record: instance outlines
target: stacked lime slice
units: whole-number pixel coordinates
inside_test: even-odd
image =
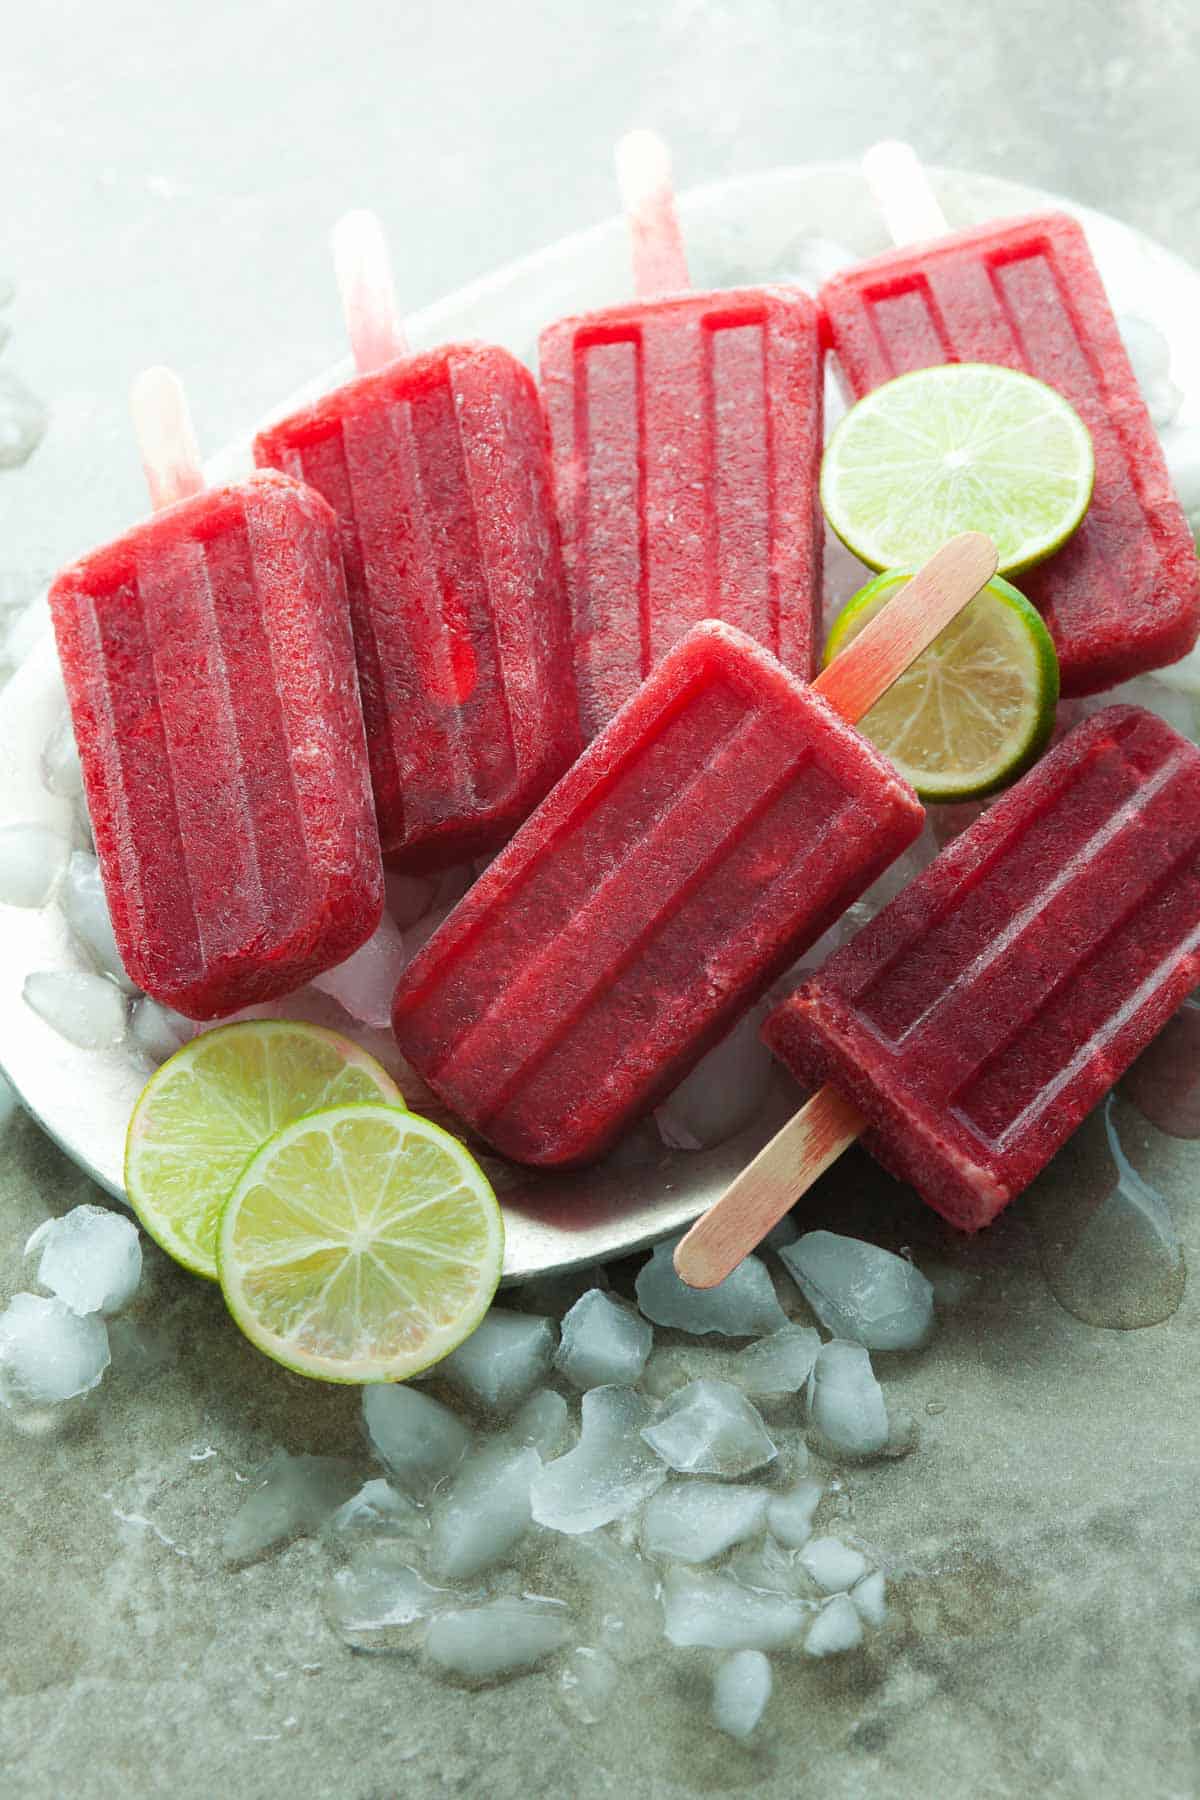
[[[404,1379],[446,1355],[478,1325],[498,1284],[504,1255],[500,1209],[485,1175],[465,1149],[439,1127],[406,1111],[399,1089],[379,1063],[338,1034],[296,1021],[252,1021],[203,1033],[166,1063],[144,1088],[129,1128],[125,1168],[128,1199],[148,1231],[173,1258],[200,1275],[220,1279],[231,1313],[253,1343],[287,1367],[330,1381],[361,1382]]]
[[[982,797],[1010,784],[1042,752],[1052,732],[1059,689],[1058,664],[1052,641],[1038,612],[1008,581],[995,577],[905,671],[859,723],[858,729],[886,753],[925,800],[945,802]],[[893,570],[877,577],[846,604],[830,631],[825,653],[828,664],[900,590],[914,570]]]

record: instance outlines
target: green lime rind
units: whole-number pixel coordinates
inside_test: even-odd
[[[1011,784],[1041,755],[1052,734],[1059,694],[1059,668],[1053,642],[1038,611],[1009,581],[996,576],[860,721],[858,729],[887,754],[925,802],[940,804],[984,798]],[[830,630],[823,656],[827,666],[916,570],[896,568],[876,576],[847,602]]]
[[[127,1132],[124,1165],[125,1188],[129,1202],[150,1236],[178,1263],[206,1279],[217,1280],[215,1245],[220,1210],[245,1166],[264,1142],[291,1119],[330,1104],[378,1099],[403,1107],[403,1095],[384,1067],[349,1040],[325,1028],[299,1021],[255,1019],[202,1032],[161,1066],[139,1095]]]
[[[880,570],[922,563],[949,538],[964,530],[984,530],[997,544],[1000,575],[1019,574],[1058,550],[1079,526],[1092,497],[1095,469],[1091,434],[1070,404],[1053,388],[1021,372],[989,364],[953,363],[912,371],[878,387],[855,404],[832,432],[822,461],[820,499],[832,529],[859,559]]]
[[[357,1384],[408,1379],[443,1359],[475,1330],[491,1303],[503,1269],[504,1227],[498,1202],[484,1172],[462,1144],[436,1124],[400,1107],[361,1102],[314,1112],[283,1127],[247,1164],[222,1210],[217,1240],[217,1264],[225,1302],[238,1327],[261,1352],[293,1372],[329,1383]]]

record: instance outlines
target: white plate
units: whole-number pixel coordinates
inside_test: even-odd
[[[639,1167],[610,1166],[558,1178],[509,1169],[502,1184],[508,1231],[505,1278],[515,1279],[603,1260],[634,1250],[692,1219],[718,1196],[735,1173],[783,1119],[789,1100],[780,1092],[755,1127],[711,1152],[663,1152]],[[0,1062],[26,1106],[71,1157],[119,1198],[125,1126],[148,1070],[130,1047],[96,1053],[73,1047],[34,1014],[21,998],[24,979],[30,971],[86,968],[56,905],[39,912],[0,907]],[[884,232],[856,165],[819,165],[766,172],[690,192],[680,200],[694,282],[701,287],[786,280],[798,270],[804,239],[822,236],[862,257],[887,248]],[[1118,222],[1035,190],[995,179],[933,171],[935,188],[952,225],[1059,206],[1082,219],[1115,307],[1155,321],[1171,345],[1173,378],[1185,395],[1182,419],[1200,418],[1200,278],[1179,260]],[[532,363],[540,327],[557,316],[619,301],[630,291],[625,223],[614,218],[473,284],[409,321],[411,339],[417,348],[464,335],[499,341]],[[70,831],[71,807],[44,790],[39,765],[41,749],[65,702],[54,651],[47,635],[0,696],[0,824],[36,820]],[[250,435],[209,461],[212,480],[235,478],[251,468]],[[280,405],[279,415],[347,377],[348,358]],[[355,1037],[377,1051],[387,1045],[350,1026]]]

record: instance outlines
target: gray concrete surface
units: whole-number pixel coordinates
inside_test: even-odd
[[[320,1617],[326,1553],[308,1542],[238,1574],[221,1569],[216,1547],[245,1473],[273,1447],[361,1453],[354,1396],[321,1391],[264,1364],[226,1327],[218,1296],[153,1258],[139,1329],[90,1430],[61,1441],[6,1440],[0,1458],[0,1792],[17,1796],[349,1796],[689,1796],[1190,1796],[1200,1789],[1200,1614],[1195,1405],[1200,1293],[1194,1281],[1168,1323],[1128,1334],[1081,1324],[1055,1302],[1040,1271],[1037,1199],[976,1248],[949,1252],[924,1218],[901,1211],[897,1239],[953,1256],[973,1280],[929,1354],[891,1373],[923,1429],[917,1454],[849,1477],[854,1528],[879,1549],[896,1576],[896,1618],[870,1655],[850,1666],[782,1664],[767,1737],[756,1751],[735,1750],[698,1722],[698,1674],[652,1666],[609,1726],[569,1730],[542,1675],[474,1697],[434,1684],[409,1662],[349,1657]],[[630,123],[655,122],[672,137],[681,181],[852,153],[885,132],[911,136],[930,160],[1026,179],[1104,208],[1199,261],[1200,21],[1190,0],[939,5],[850,0],[822,9],[772,0],[589,5],[427,4],[53,4],[7,9],[0,100],[5,225],[0,270],[18,282],[5,358],[55,409],[48,439],[25,470],[0,476],[0,601],[31,593],[61,559],[120,528],[142,503],[124,412],[128,377],[144,361],[168,358],[186,374],[204,442],[217,445],[338,352],[341,331],[324,248],[328,222],[350,203],[376,206],[396,246],[402,292],[413,306],[613,209],[609,144]],[[34,1223],[82,1198],[80,1178],[24,1120],[0,1138],[0,1293],[22,1285],[18,1249]],[[1194,1267],[1200,1254],[1192,1159],[1139,1127]],[[871,1203],[867,1165],[856,1163],[825,1205]]]

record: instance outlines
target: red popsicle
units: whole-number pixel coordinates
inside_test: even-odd
[[[850,726],[995,570],[991,541],[969,533],[936,556],[811,689],[798,682],[770,654],[737,630],[714,620],[696,627],[672,649],[475,885],[410,966],[396,992],[392,1021],[403,1053],[448,1106],[507,1156],[534,1165],[574,1164],[601,1154],[628,1123],[657,1104],[744,1010],[919,834],[924,814],[915,796],[883,756]]]
[[[816,493],[822,437],[822,377],[817,308],[797,289],[759,288],[690,294],[665,147],[646,132],[624,139],[617,154],[632,231],[637,302],[560,320],[540,340],[541,381],[550,424],[583,733],[593,737],[684,632],[704,618],[720,618],[757,638],[803,680],[814,674],[818,649],[822,532]]]
[[[82,767],[91,821],[118,948],[130,976],[153,997],[195,1019],[209,1019],[288,993],[348,956],[370,936],[382,915],[383,887],[345,589],[333,514],[320,496],[284,475],[262,474],[232,486],[204,492],[182,391],[166,370],[151,370],[135,385],[134,402],[155,516],[62,571],[51,588],[50,603]]]
[[[371,215],[351,214],[335,232],[335,254],[359,377],[257,436],[257,463],[282,469],[314,486],[335,509],[341,533],[381,839],[388,862],[412,870],[448,865],[494,848],[507,838],[567,766],[579,747],[562,568],[552,496],[544,415],[532,377],[506,350],[481,344],[452,344],[424,354],[408,354],[396,315],[383,240]]]
[[[1027,1186],[1200,981],[1200,751],[1153,713],[1115,706],[1086,720],[1002,797],[766,1021],[766,1040],[805,1085],[829,1082],[680,1245],[675,1262],[683,1278],[705,1287],[721,1279],[820,1172],[804,1160],[812,1117],[825,1120],[824,1166],[858,1135],[882,1162],[953,1223],[968,1230],[983,1226]]]
[[[1052,385],[1070,401],[1092,434],[1096,465],[1095,493],[1081,526],[1062,549],[1020,579],[1022,588],[1044,614],[1058,653],[1064,694],[1097,692],[1185,655],[1200,633],[1200,571],[1194,541],[1171,484],[1161,449],[1081,225],[1064,214],[1047,214],[950,232],[917,161],[905,145],[879,145],[863,163],[900,248],[833,278],[821,291],[829,343],[846,384],[855,399],[909,370],[947,362],[983,362],[1017,368]]]

